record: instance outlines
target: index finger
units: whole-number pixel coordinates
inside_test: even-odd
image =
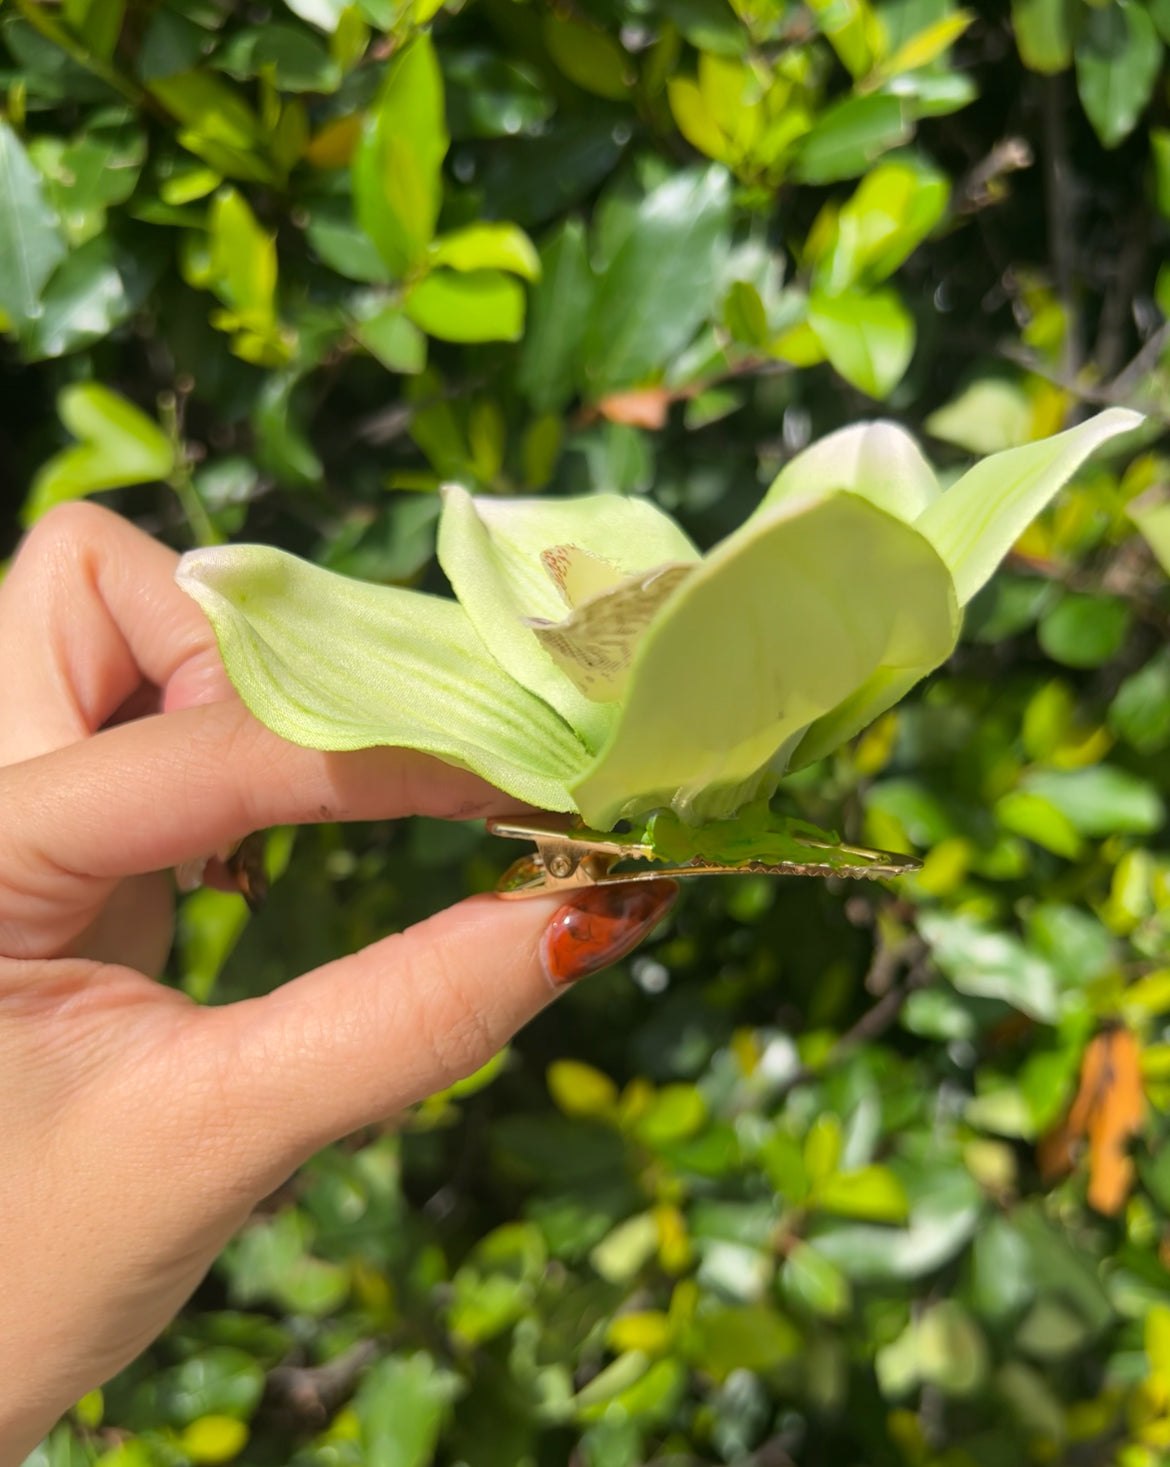
[[[54,955],[88,925],[118,879],[180,865],[229,847],[253,831],[280,824],[396,818],[410,813],[464,819],[516,809],[518,803],[474,776],[411,750],[380,748],[340,754],[305,749],[284,741],[257,722],[239,702],[230,700],[158,715],[106,729],[89,739],[0,770],[0,941],[10,947],[17,934],[21,957]]]
[[[187,704],[232,695],[209,625],[197,606],[174,583],[177,554],[114,513],[87,502],[59,506],[42,518],[26,536],[0,589],[0,682],[9,708],[20,712],[0,726],[0,763],[17,762],[85,738],[109,720],[143,684],[169,690]]]

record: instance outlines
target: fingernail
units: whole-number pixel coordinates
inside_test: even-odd
[[[606,885],[586,889],[556,911],[541,940],[540,954],[547,977],[556,988],[567,985],[611,965],[634,949],[670,910],[678,894],[677,883],[663,880],[650,882]]]

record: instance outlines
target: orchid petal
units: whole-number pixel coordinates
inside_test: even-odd
[[[941,492],[936,478],[914,439],[897,425],[883,420],[855,425],[825,436],[795,456],[776,478],[760,505],[761,511],[792,495],[841,490],[857,494],[900,519],[912,523]]]
[[[573,597],[673,561],[698,561],[698,553],[677,524],[647,501],[615,495],[529,500],[474,498],[456,485],[445,489],[438,547],[439,561],[479,635],[497,661],[515,679],[558,711],[595,752],[607,737],[614,718],[615,706],[587,698],[543,646],[530,621],[560,622],[572,605]]]
[[[744,800],[777,781],[786,751],[810,723],[837,707],[882,666],[928,668],[943,660],[954,643],[958,620],[948,571],[930,544],[915,529],[854,493],[785,498],[718,545],[668,600],[643,639],[613,733],[594,764],[571,788],[583,816],[593,826],[609,827],[618,819],[668,804],[689,820],[729,814]]]
[[[614,702],[623,696],[639,643],[663,604],[696,569],[693,563],[668,563],[644,575],[623,580],[576,604],[570,616],[557,623],[531,621],[532,628],[555,662],[587,697],[600,702]]]
[[[387,745],[417,749],[478,774],[515,798],[557,811],[574,808],[567,786],[586,768],[590,755],[573,731],[543,700],[514,681],[488,654],[465,611],[455,602],[406,590],[363,583],[327,571],[273,548],[245,545],[191,551],[181,561],[175,579],[199,603],[211,623],[229,676],[247,707],[264,725],[295,744],[323,750],[348,750]]]
[[[960,605],[966,605],[989,579],[1021,533],[1095,449],[1114,436],[1132,430],[1144,420],[1140,413],[1115,407],[1061,434],[992,455],[980,461],[924,511],[916,523],[951,568]]]

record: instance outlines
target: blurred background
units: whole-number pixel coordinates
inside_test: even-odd
[[[947,0],[286,0],[6,0],[0,12],[0,456],[4,469],[3,555],[52,504],[93,494],[177,548],[235,538],[275,544],[364,579],[445,590],[433,553],[440,480],[488,494],[645,493],[707,547],[744,519],[784,461],[821,433],[872,416],[911,428],[946,481],[978,455],[1045,436],[1112,402],[1145,409],[1148,427],[1077,477],[972,607],[955,658],[849,746],[782,787],[784,807],[855,839],[924,856],[922,873],[893,887],[789,879],[691,883],[665,929],[632,959],[571,991],[480,1074],[396,1122],[325,1151],[263,1204],[163,1339],[103,1392],[86,1397],[29,1460],[29,1467],[185,1467],[189,1463],[358,1467],[794,1467],[1151,1467],[1170,1459],[1170,859],[1162,836],[1170,761],[1170,620],[1159,442],[1168,409],[1170,146],[1167,0],[1022,0],[961,11]],[[240,897],[202,890],[184,899],[169,980],[207,1004],[252,995],[492,884],[517,850],[470,826],[420,820],[271,834],[269,903],[251,920]]]

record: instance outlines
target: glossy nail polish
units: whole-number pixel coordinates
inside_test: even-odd
[[[677,883],[667,880],[602,886],[585,889],[557,911],[542,936],[540,951],[545,970],[554,987],[565,986],[608,966],[633,950],[667,913],[677,897]]]

